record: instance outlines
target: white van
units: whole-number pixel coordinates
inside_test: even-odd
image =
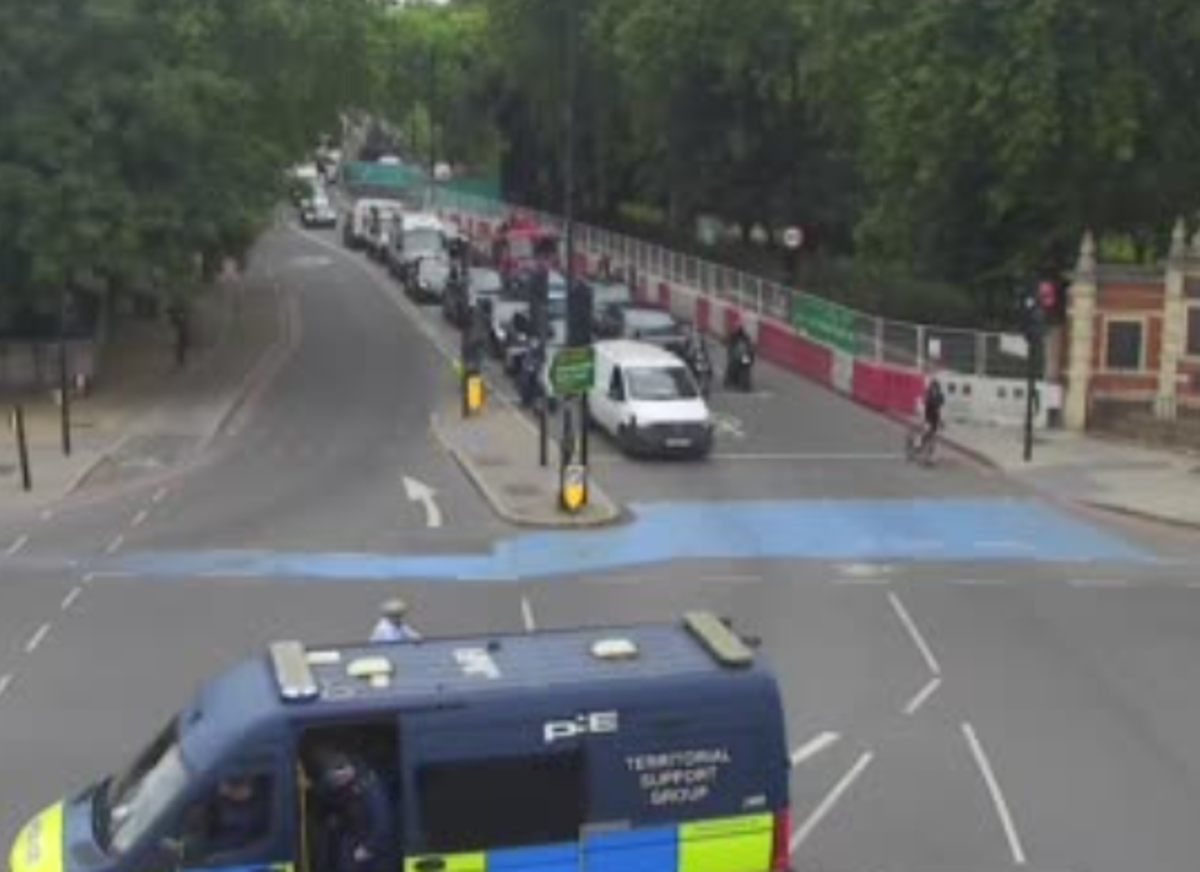
[[[346,213],[343,226],[343,240],[346,246],[353,249],[372,247],[372,238],[374,235],[374,246],[378,246],[383,236],[388,234],[394,221],[403,214],[403,204],[397,200],[366,198],[355,201]]]
[[[709,410],[689,369],[677,356],[659,347],[631,340],[612,340],[595,343],[595,382],[589,396],[591,418],[612,436],[626,453],[639,454],[706,456],[711,450],[714,439],[714,428]]]

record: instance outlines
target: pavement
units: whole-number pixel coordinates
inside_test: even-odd
[[[70,406],[71,453],[62,451],[60,406],[46,395],[26,398],[24,403],[32,489],[23,490],[15,438],[4,440],[0,447],[0,509],[4,513],[52,507],[73,494],[121,484],[149,474],[162,473],[198,457],[254,385],[254,375],[265,375],[265,365],[280,353],[287,340],[287,323],[274,290],[267,282],[244,281],[228,274],[195,301],[193,308],[194,345],[183,368],[176,364],[171,331],[163,320],[142,320],[130,315],[118,320],[113,341],[104,349],[101,375],[87,395],[74,397]]]
[[[126,764],[208,675],[278,638],[361,640],[383,599],[399,594],[411,602],[413,625],[428,635],[542,631],[565,626],[674,620],[686,609],[711,609],[761,640],[784,693],[790,746],[794,868],[832,872],[1130,872],[1192,872],[1200,849],[1200,673],[1185,666],[1200,659],[1200,541],[1184,531],[1073,509],[978,461],[950,452],[931,470],[903,461],[904,429],[827,391],[765,366],[756,394],[714,394],[720,428],[714,457],[704,463],[656,463],[626,459],[601,436],[591,445],[596,479],[626,510],[621,523],[600,529],[528,530],[501,520],[430,430],[430,419],[453,402],[455,334],[436,309],[413,306],[379,267],[341,249],[334,235],[279,229],[262,241],[249,275],[270,277],[295,316],[294,347],[260,395],[249,399],[212,440],[206,461],[151,486],[122,489],[109,499],[20,518],[0,517],[0,844],[35,810]]]
[[[537,450],[537,429],[524,414],[501,400],[497,400],[481,415],[464,419],[456,406],[448,405],[432,418],[432,429],[445,448],[462,467],[498,516],[516,525],[547,528],[573,528],[602,526],[616,522],[622,513],[597,481],[588,481],[588,501],[578,512],[569,513],[560,508],[559,443],[548,438],[548,466],[541,466]]]
[[[1090,437],[1084,434],[1058,430],[1041,431],[1036,434],[1030,462],[1024,460],[1023,432],[1018,429],[952,422],[945,433],[946,441],[1019,481],[1053,498],[1200,531],[1200,457]]]

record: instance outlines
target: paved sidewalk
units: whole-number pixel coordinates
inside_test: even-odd
[[[547,528],[600,526],[613,523],[620,519],[620,510],[593,479],[589,482],[589,504],[577,515],[568,514],[559,507],[558,445],[551,441],[549,467],[543,468],[538,464],[536,431],[528,420],[505,403],[492,399],[483,415],[464,420],[456,405],[448,405],[433,417],[432,427],[435,435],[480,491],[498,516],[516,525]]]
[[[277,294],[268,287],[254,287],[226,279],[196,305],[194,312],[194,346],[186,367],[176,368],[171,330],[163,321],[140,321],[127,316],[118,323],[113,341],[103,350],[103,368],[90,394],[72,400],[72,452],[69,458],[62,453],[59,406],[46,394],[24,398],[33,488],[29,494],[22,490],[15,437],[9,424],[10,410],[5,408],[6,425],[0,433],[0,512],[43,508],[81,490],[119,483],[149,473],[160,472],[195,457],[219,431],[280,345],[285,334]]]
[[[946,440],[964,451],[1051,496],[1127,514],[1200,529],[1200,457],[1136,446],[1064,431],[1049,431],[1037,433],[1031,463],[1023,460],[1023,434],[1019,428],[1007,428],[951,422],[945,434]]]

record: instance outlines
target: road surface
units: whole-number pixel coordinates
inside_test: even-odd
[[[340,249],[334,236],[282,229],[265,240],[252,265],[257,287],[277,285],[299,314],[294,351],[267,393],[219,437],[211,458],[187,475],[110,500],[0,527],[0,839],[38,807],[123,763],[210,673],[281,636],[331,642],[364,637],[383,598],[400,592],[414,604],[414,622],[425,634],[528,631],[557,626],[676,618],[685,608],[710,607],[762,641],[785,686],[792,747],[796,868],[848,872],[985,872],[1014,868],[1099,872],[1192,870],[1200,846],[1200,676],[1200,582],[1191,571],[1200,550],[1187,536],[1083,514],[1049,503],[958,457],[930,471],[903,463],[897,427],[811,385],[764,369],[757,395],[714,397],[722,426],[717,454],[708,464],[630,462],[596,439],[595,473],[614,496],[637,507],[633,524],[606,532],[532,536],[498,522],[429,435],[428,417],[455,388],[447,353],[456,343],[436,310],[417,311],[374,264]],[[406,479],[433,491],[418,499]]]

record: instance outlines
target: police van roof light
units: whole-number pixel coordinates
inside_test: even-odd
[[[709,612],[694,611],[685,613],[684,625],[708,650],[718,662],[725,666],[747,667],[754,663],[754,651],[721,620]]]
[[[631,640],[626,638],[607,638],[598,640],[591,645],[591,652],[594,657],[601,660],[625,660],[637,658],[639,652],[638,646]]]
[[[270,655],[275,678],[282,698],[287,701],[304,701],[314,699],[319,695],[319,689],[306,658],[306,654],[303,644],[297,641],[278,641],[270,645]]]

